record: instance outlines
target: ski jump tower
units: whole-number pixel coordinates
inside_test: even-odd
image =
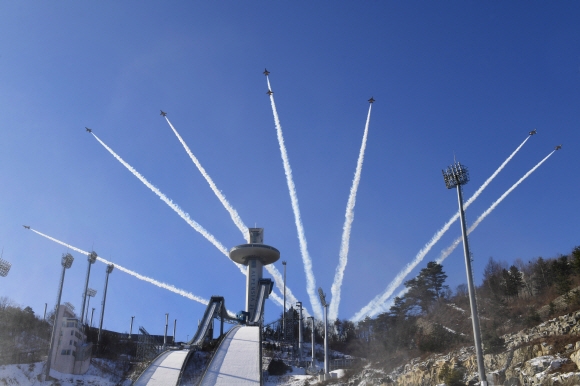
[[[247,266],[246,289],[246,305],[245,310],[250,316],[254,315],[260,306],[259,289],[263,271],[263,266],[276,262],[280,257],[280,252],[274,247],[263,244],[263,228],[249,228],[250,244],[243,244],[232,248],[229,253],[230,259],[237,263]]]

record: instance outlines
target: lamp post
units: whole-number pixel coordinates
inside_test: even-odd
[[[65,271],[72,266],[74,259],[71,254],[67,253],[68,254],[63,254],[61,259],[62,271],[60,280],[56,306],[51,337],[48,354],[46,368],[45,376],[45,380],[48,379],[51,365],[52,353],[54,347],[55,333],[57,324],[59,323],[58,318],[59,311],[63,285],[65,276]]]
[[[320,286],[318,290],[320,301],[324,308],[324,373],[326,378],[329,372],[328,349],[328,321],[327,317],[328,311],[328,304],[325,299],[325,295]]]
[[[283,316],[282,323],[283,337],[283,341],[287,340],[286,339],[286,261],[282,261],[283,267],[283,284],[284,282],[283,291]]]
[[[177,319],[174,319],[173,337],[173,344],[175,347],[176,337],[176,323]]]
[[[463,205],[462,188],[469,180],[469,174],[467,168],[457,161],[446,169],[442,171],[445,183],[448,189],[456,188],[458,197],[459,210],[463,240],[464,254],[469,295],[473,330],[480,382],[481,386],[487,386],[480,332],[479,319],[477,309],[471,264],[471,256],[468,243],[467,232]]]
[[[11,263],[10,263],[7,261],[0,258],[0,276],[5,277],[6,277],[11,267]]]
[[[114,268],[114,264],[109,264],[106,268],[106,276],[102,305],[100,321],[98,334],[97,345],[100,345],[102,327],[103,323],[105,308],[106,299],[108,283],[109,276],[111,272],[112,272]]]
[[[164,347],[168,346],[167,345],[167,340],[168,322],[168,313],[165,314],[166,318],[165,326],[164,341]]]
[[[303,329],[302,320],[302,302],[297,302],[296,305],[299,310],[299,336],[298,343],[299,353],[299,357],[302,358],[303,335],[302,327]]]
[[[314,318],[315,317],[311,316],[307,318],[312,320],[311,321],[311,358],[311,367],[315,367],[315,333]]]
[[[88,317],[90,302],[90,298],[96,296],[97,291],[91,288],[88,288],[86,291],[86,296],[88,297],[86,309],[87,310],[86,312],[85,321],[88,321]],[[91,320],[91,328],[92,326],[92,318]]]
[[[92,310],[91,315],[90,327],[92,328],[93,324],[93,318],[95,309],[93,306]]]
[[[88,295],[87,293],[89,280],[90,275],[91,265],[94,264],[97,258],[97,254],[94,250],[91,253],[87,255],[88,265],[86,276],[85,285],[83,295],[83,299],[81,311],[81,319],[80,321],[82,325],[84,320],[84,318],[83,320],[84,315],[86,299]]]
[[[133,323],[135,316],[131,316],[130,330],[129,334],[128,339],[131,339],[132,331]]]

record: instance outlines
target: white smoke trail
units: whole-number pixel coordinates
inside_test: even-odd
[[[453,223],[459,219],[459,212],[456,212],[444,225],[418,253],[414,259],[404,267],[388,286],[383,293],[378,295],[352,317],[351,320],[356,321],[360,320],[374,309],[384,303],[392,294],[396,288],[400,286],[405,278],[423,259],[426,255],[448,230]],[[468,199],[464,207],[465,209],[478,198],[483,191],[523,146],[531,136],[528,136],[478,189],[473,196]]]
[[[170,291],[177,294],[205,305],[209,303],[207,299],[200,297],[169,284],[167,284],[145,276],[104,259],[99,256],[96,259],[106,264],[114,264],[115,268],[132,276],[140,280],[143,280],[156,286]],[[75,247],[38,231],[34,229],[29,228],[34,232],[48,239],[84,255],[88,255],[88,252]]]
[[[336,320],[341,299],[341,288],[345,270],[348,260],[349,244],[352,225],[354,218],[354,210],[356,202],[356,197],[358,188],[360,181],[369,127],[372,104],[370,103],[364,132],[358,159],[354,177],[347,204],[340,251],[339,254],[339,263],[336,269],[333,283],[331,288],[332,300],[329,307],[329,314],[328,318],[331,320]]]
[[[194,155],[188,146],[166,116],[164,117],[191,159],[210,186],[210,187],[219,200],[230,215],[234,223],[239,229],[246,241],[249,242],[249,238],[248,227],[243,222],[236,210],[230,204],[222,193],[217,187],[212,179]]]
[[[91,133],[104,148],[108,151],[134,175],[172,209],[193,228],[209,241],[221,252],[229,259],[229,254],[226,248],[211,234],[204,228],[194,220],[176,204],[167,197],[157,188],[153,185],[139,173],[130,165],[126,162],[93,133]],[[238,263],[234,262],[238,267],[242,273],[246,274],[246,267]]]
[[[206,180],[210,186],[210,187],[219,200],[230,215],[234,223],[243,235],[246,242],[250,242],[249,237],[248,228],[243,221],[235,209],[230,204],[203,167],[180,135],[166,116],[165,117],[167,122],[190,157],[202,175]],[[266,268],[269,273],[273,276],[276,286],[282,291],[283,287],[283,279],[280,273],[274,265],[267,265]],[[294,304],[297,300],[289,288],[287,286],[286,291],[289,300]]]
[[[307,291],[313,311],[317,319],[322,319],[322,308],[316,293],[316,284],[313,272],[311,259],[307,249],[307,243],[301,218],[296,190],[293,179],[290,165],[285,145],[281,126],[274,99],[273,93],[270,93],[270,98],[275,124],[277,131],[277,137],[280,149],[288,187],[297,230],[301,253],[303,261],[307,284]],[[267,76],[268,90],[271,90],[271,85]]]
[[[469,228],[467,232],[469,234],[478,227],[478,226],[493,210],[519,185],[542,164],[556,151],[554,150],[543,159],[535,166],[531,169],[521,178],[513,185],[484,212],[480,215],[477,219]],[[445,260],[462,241],[462,237],[458,237],[448,248],[444,249],[436,262],[440,264],[441,262]]]

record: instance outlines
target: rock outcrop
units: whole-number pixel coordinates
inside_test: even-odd
[[[489,385],[533,385],[580,384],[580,311],[549,320],[537,326],[512,334],[504,335],[506,351],[498,354],[485,354],[484,361]],[[388,375],[384,384],[394,384],[400,386],[439,385],[444,383],[440,376],[443,370],[461,374],[463,381],[468,384],[479,384],[476,356],[474,347],[465,347],[444,355],[433,355],[424,360],[414,359],[407,364],[396,369]],[[567,343],[562,347],[556,348],[551,343],[556,337]]]

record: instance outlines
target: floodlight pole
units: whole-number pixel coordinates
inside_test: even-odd
[[[45,374],[45,380],[48,379],[51,365],[52,352],[54,348],[54,343],[56,331],[56,327],[59,322],[58,317],[62,292],[66,269],[70,268],[74,260],[73,256],[67,252],[67,254],[63,254],[61,260],[62,270],[57,298],[57,303],[53,323],[53,325],[47,360]]]
[[[283,316],[282,323],[283,337],[283,341],[287,340],[286,339],[286,261],[282,261],[283,267],[283,284],[284,282],[283,291]]]
[[[311,321],[311,354],[312,358],[311,367],[314,367],[315,363],[315,333],[314,318],[315,317],[311,316],[307,318],[312,320]]]
[[[298,343],[299,353],[299,357],[302,358],[303,352],[302,354],[303,342],[303,333],[302,328],[303,330],[302,319],[302,302],[297,302],[296,305],[298,307],[299,311],[299,336]]]
[[[92,329],[93,323],[93,318],[95,309],[93,306],[91,314],[91,319],[90,326]]]
[[[128,339],[131,339],[132,331],[133,323],[135,316],[131,316],[130,330],[129,334]]]
[[[475,295],[475,289],[473,281],[471,262],[471,256],[468,241],[464,210],[463,205],[462,188],[469,180],[469,176],[467,168],[458,162],[456,162],[446,169],[443,173],[444,180],[448,189],[456,188],[457,190],[459,209],[463,241],[463,245],[469,296],[475,345],[480,383],[481,386],[487,386],[487,384],[481,339],[479,320]]]
[[[327,316],[328,312],[328,305],[330,305],[326,302],[325,295],[320,286],[318,290],[320,301],[324,308],[324,365],[324,370],[325,378],[328,376],[329,372],[328,347],[328,320]]]
[[[112,264],[108,264],[106,270],[106,277],[104,290],[102,304],[101,314],[99,328],[98,334],[97,345],[100,345],[102,327],[104,318],[105,307],[107,291],[109,275],[113,271],[114,267],[114,265]],[[92,322],[92,317],[91,320]]]
[[[83,295],[83,299],[81,311],[81,318],[80,322],[82,326],[84,319],[85,312],[84,314],[88,288],[91,266],[91,265],[95,263],[97,256],[96,252],[94,251],[87,255],[88,265]]]
[[[167,339],[168,323],[168,313],[165,314],[166,318],[165,326],[164,341],[164,347],[168,346],[167,345]]]
[[[176,323],[177,319],[174,319],[173,337],[173,344],[175,347],[176,337]],[[220,335],[221,337],[221,334]]]
[[[45,303],[44,312],[43,320],[46,320],[46,313],[47,307],[47,303]]]
[[[96,294],[96,290],[89,288],[86,291],[88,299],[87,302],[86,310],[87,310],[85,317],[85,321],[88,321],[88,315],[90,303],[90,298],[95,296]],[[91,322],[91,326],[92,328],[92,324]]]

